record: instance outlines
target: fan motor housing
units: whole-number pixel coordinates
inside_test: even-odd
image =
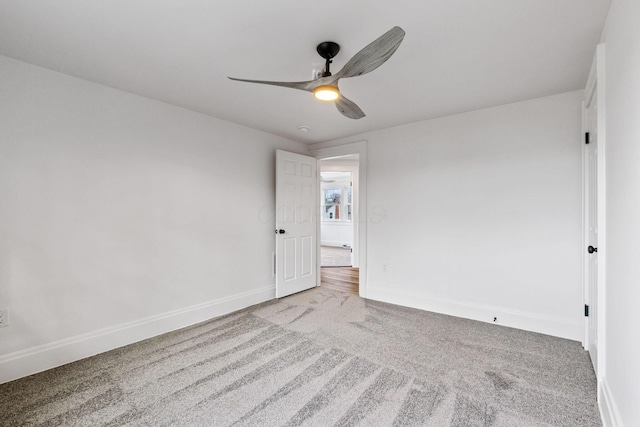
[[[337,43],[329,41],[321,43],[317,46],[317,51],[320,56],[327,60],[331,59],[337,55],[340,50],[340,46]]]

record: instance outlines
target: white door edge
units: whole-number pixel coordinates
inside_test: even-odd
[[[605,44],[601,43],[597,47],[584,95],[582,108],[583,120],[583,136],[587,129],[586,109],[593,95],[597,95],[597,121],[598,137],[597,170],[598,181],[597,186],[598,199],[597,208],[598,247],[597,296],[596,306],[598,311],[597,320],[597,365],[595,369],[598,381],[605,377],[606,357],[606,330],[605,326],[606,312],[606,170],[606,78],[605,69],[606,65]],[[581,249],[583,266],[583,302],[586,303],[588,294],[588,278],[587,274],[588,258],[587,246],[588,238],[588,226],[583,222],[586,217],[585,194],[587,187],[586,164],[587,159],[585,143],[581,141],[582,145],[583,177],[582,175],[583,189],[582,216],[583,220]],[[582,343],[586,350],[589,346],[589,319],[584,317],[584,330]]]

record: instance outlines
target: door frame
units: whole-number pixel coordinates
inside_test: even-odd
[[[312,146],[309,150],[312,156],[316,157],[317,161],[330,158],[356,154],[359,156],[357,205],[357,213],[355,212],[353,225],[354,229],[354,244],[356,239],[358,243],[359,289],[359,297],[366,298],[367,291],[367,265],[366,261],[367,257],[367,185],[366,179],[367,161],[367,141],[362,141],[358,142],[329,146],[323,143]],[[320,259],[320,237],[317,240],[317,259],[318,273],[321,264]],[[320,221],[317,221],[318,225],[318,236],[320,236]],[[318,287],[322,276],[318,274]],[[318,191],[320,191],[320,181],[318,178]],[[317,169],[319,172],[319,165]]]
[[[605,46],[602,42],[597,47],[582,101],[582,130],[584,135],[588,128],[586,109],[594,94],[596,95],[598,144],[597,157],[597,212],[598,246],[597,299],[596,298],[597,322],[596,328],[597,340],[596,346],[597,356],[597,364],[596,369],[598,382],[605,376],[606,356],[606,331],[605,327],[606,309],[606,177],[605,169],[606,165],[606,128],[605,57]],[[582,258],[583,304],[589,304],[588,261],[588,253],[586,249],[588,244],[588,233],[586,197],[587,185],[587,164],[586,145],[583,139],[582,144],[582,223],[582,244],[581,248]],[[589,349],[589,317],[584,316],[584,328],[582,344],[585,349]],[[598,398],[600,398],[600,387],[598,387]]]

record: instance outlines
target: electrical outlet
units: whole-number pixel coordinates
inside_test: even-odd
[[[0,327],[4,327],[9,326],[9,310],[7,309],[0,309]]]

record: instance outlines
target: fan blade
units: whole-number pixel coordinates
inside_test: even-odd
[[[229,79],[237,81],[254,83],[271,85],[285,87],[307,91],[312,92],[315,88],[319,86],[321,79],[309,81],[297,82],[283,82],[269,81],[253,80],[243,79],[228,77]]]
[[[340,113],[349,118],[354,119],[359,119],[365,117],[365,113],[352,101],[346,98],[342,94],[339,98],[335,103],[336,106]]]
[[[339,78],[347,78],[362,75],[373,71],[389,59],[397,49],[405,36],[405,31],[401,28],[396,26],[372,42],[353,56],[341,70],[335,75]]]

